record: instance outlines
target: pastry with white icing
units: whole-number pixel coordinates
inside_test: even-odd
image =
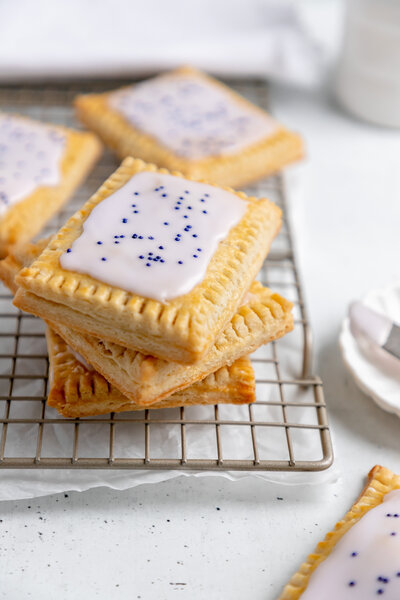
[[[50,321],[158,358],[184,363],[193,363],[204,357],[236,312],[245,293],[255,278],[281,225],[281,210],[267,199],[255,199],[229,189],[197,182],[176,173],[172,175],[140,160],[128,158],[90,200],[61,229],[37,260],[17,276],[20,287],[14,301],[17,306]],[[239,335],[243,327],[240,318],[235,327]],[[270,310],[260,307],[260,318]]]
[[[34,237],[69,198],[87,174],[100,154],[100,141],[91,133],[86,133],[42,123],[23,117],[0,112],[0,256],[5,255],[13,244],[26,241]]]
[[[286,586],[278,600],[372,600],[379,598],[387,600],[398,600],[400,596],[400,477],[384,467],[376,466],[370,471],[368,484],[358,500],[345,516],[317,547]]]
[[[287,130],[268,114],[216,80],[192,68],[184,67],[148,80],[104,94],[91,94],[78,97],[75,102],[78,117],[88,127],[95,132],[122,158],[130,155],[172,170],[177,170],[188,176],[238,188],[255,180],[273,173],[289,163],[302,157],[303,145],[300,136]]]

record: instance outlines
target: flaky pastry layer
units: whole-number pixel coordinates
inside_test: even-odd
[[[80,354],[108,380],[132,401],[143,406],[150,406],[177,391],[184,389],[225,365],[231,365],[236,360],[251,353],[263,344],[280,338],[293,329],[293,320],[291,312],[291,303],[264,287],[258,282],[254,282],[250,288],[251,298],[248,303],[240,307],[236,314],[201,361],[191,365],[179,364],[153,357],[72,329],[59,322],[54,322],[47,319],[48,324],[76,351]]]
[[[368,476],[368,482],[356,503],[352,507],[342,520],[337,523],[333,531],[329,532],[323,541],[318,544],[314,552],[308,556],[307,560],[303,563],[297,573],[293,575],[290,581],[285,587],[278,600],[298,600],[306,589],[308,585],[311,574],[318,568],[319,564],[328,557],[338,542],[349,529],[364,516],[365,513],[382,503],[384,496],[393,490],[400,489],[400,476],[395,474],[388,469],[381,466],[375,466],[370,472]]]
[[[62,127],[54,127],[66,136],[66,146],[61,164],[61,179],[59,184],[55,186],[40,186],[30,195],[10,206],[4,215],[0,217],[0,257],[4,257],[9,252],[11,245],[28,241],[41,231],[44,226],[61,208],[81,183],[101,154],[101,143],[93,133],[76,131]]]
[[[154,300],[145,298],[99,281],[89,276],[60,268],[60,257],[81,233],[84,222],[95,206],[126,183],[134,174],[144,171],[167,173],[166,169],[159,169],[140,160],[127,158],[89,201],[60,230],[33,264],[21,270],[16,281],[21,287],[14,298],[16,306],[52,322],[61,322],[69,327],[162,359],[186,363],[194,363],[202,358],[235,313],[244,294],[255,277],[281,224],[281,210],[269,200],[251,198],[240,192],[231,191],[247,202],[248,207],[242,219],[219,245],[208,266],[204,279],[190,292],[164,304]],[[179,172],[172,175],[183,177]]]
[[[208,157],[198,160],[192,160],[181,157],[165,146],[155,138],[136,128],[117,111],[109,105],[110,93],[82,95],[75,98],[75,105],[78,118],[90,129],[96,133],[121,158],[133,156],[169,169],[178,171],[197,179],[204,179],[217,184],[239,188],[255,180],[275,172],[290,163],[303,157],[304,149],[301,137],[279,125],[276,132],[236,153]],[[166,78],[177,73],[198,78],[222,90],[237,103],[244,105],[247,110],[259,113],[263,111],[229,88],[218,81],[190,67],[182,67],[162,76]]]
[[[48,404],[56,409],[65,417],[74,418],[104,414],[111,412],[116,412],[142,410],[143,406],[138,405],[131,401],[112,385],[99,373],[94,370],[90,370],[76,358],[62,338],[49,327],[46,333],[50,365],[50,387],[48,395]],[[230,367],[224,366],[201,381],[152,405],[150,409],[157,409],[198,405],[227,403],[232,404],[245,404],[255,401],[255,383],[254,372],[249,358],[241,358],[233,363]]]

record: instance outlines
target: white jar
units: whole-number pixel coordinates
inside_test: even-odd
[[[339,60],[336,85],[338,99],[344,107],[354,114],[368,121],[382,125],[400,127],[400,0],[348,0],[347,7],[345,29],[342,52]]]

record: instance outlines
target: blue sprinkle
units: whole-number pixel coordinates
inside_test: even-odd
[[[122,238],[125,238],[125,235],[121,235],[118,237]]]
[[[192,226],[190,225],[187,226],[188,229],[192,229]]]
[[[391,513],[387,513],[386,516],[387,517],[391,517],[392,516]]]
[[[210,196],[208,195],[210,194],[206,193],[203,195],[208,198]]]
[[[170,224],[167,222],[162,223],[167,226]]]
[[[187,190],[185,190],[185,194],[189,194],[189,191]]]
[[[399,514],[395,513],[393,516],[396,518],[399,518]]]
[[[384,590],[381,588],[377,590],[377,594],[380,595],[384,593]]]
[[[140,236],[139,234],[138,239],[143,239],[143,236]]]
[[[198,237],[197,234],[192,234],[192,237],[197,238]]]
[[[179,196],[179,200],[184,200],[184,197],[181,196],[180,198]]]
[[[182,203],[183,202],[177,201],[177,205],[181,205]]]
[[[70,253],[71,252],[71,248],[68,248],[67,251],[67,253]]]
[[[114,237],[114,239],[118,238],[120,236],[117,235],[112,236]]]
[[[190,206],[188,206],[187,209],[190,210],[193,208]]]
[[[132,204],[131,206],[132,208],[136,208],[137,205],[136,204]]]
[[[150,240],[154,240],[154,237],[152,236],[148,236],[149,241]]]
[[[156,257],[156,260],[160,260],[161,258],[160,254],[159,256],[158,254]]]
[[[207,214],[207,211],[205,210],[201,211],[204,213],[202,214]]]
[[[165,248],[163,246],[159,246],[159,249],[162,250]]]
[[[175,241],[179,242],[177,241],[180,241],[180,238],[176,237],[175,240]]]
[[[134,195],[137,196],[139,195],[139,192],[136,191],[135,193],[134,191]]]
[[[106,261],[107,259],[104,257],[101,258],[102,261]]]
[[[167,195],[168,194],[164,193],[163,192],[162,197],[167,197]]]
[[[395,574],[397,575],[395,576],[400,577],[400,571]]]
[[[164,186],[160,186],[159,189],[162,190],[164,189]]]
[[[144,259],[144,257],[145,256],[141,255],[140,254],[139,259]]]
[[[198,255],[194,254],[193,257],[194,258],[198,258]]]
[[[133,213],[136,214],[139,212],[138,210],[134,210]],[[125,221],[126,223],[126,220]]]
[[[197,248],[197,251],[200,252],[203,250],[201,248]]]
[[[200,199],[200,200],[203,204],[205,201],[204,199]]]
[[[103,242],[101,241],[97,241],[97,242],[98,245],[102,245]]]
[[[390,534],[391,536],[395,536],[396,534],[396,532],[391,532]]]
[[[149,267],[152,265],[150,263],[146,263],[146,266]]]
[[[157,191],[155,192],[159,191],[160,188],[155,188],[154,191]]]
[[[175,210],[180,210],[180,207],[175,207],[174,206]]]
[[[183,219],[184,218],[187,219],[188,217],[188,215],[184,215]]]
[[[150,257],[151,256],[154,254],[151,252],[148,253]]]
[[[136,239],[138,237],[137,234],[133,234],[132,237],[134,239]]]
[[[351,555],[353,557],[357,556],[358,554],[358,552],[352,552]]]
[[[356,582],[355,581],[351,581],[347,584],[351,587],[352,587],[356,585]]]
[[[161,259],[160,262],[163,263],[166,261],[163,259]]]
[[[119,244],[119,241],[117,240],[113,242],[115,243],[113,244]]]
[[[127,223],[128,220],[125,218],[123,218],[122,221],[122,223]]]
[[[178,261],[178,264],[183,264],[183,261]]]

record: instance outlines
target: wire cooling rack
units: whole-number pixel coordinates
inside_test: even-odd
[[[4,287],[0,289],[0,468],[62,468],[230,470],[318,471],[329,467],[333,458],[322,384],[320,379],[312,373],[312,341],[294,253],[290,225],[288,218],[284,180],[281,176],[274,176],[246,190],[252,194],[271,198],[283,209],[284,219],[282,230],[260,272],[259,280],[294,302],[295,328],[291,334],[258,350],[252,357],[257,379],[257,402],[251,405],[238,407],[223,405],[113,414],[94,418],[64,419],[45,404],[48,384],[48,363],[43,324],[41,320],[17,310],[12,304],[12,297]],[[0,110],[23,114],[46,121],[78,127],[73,115],[72,100],[79,92],[102,91],[128,82],[97,82],[25,87],[13,86],[0,89]],[[44,235],[54,232],[67,220],[116,168],[117,163],[111,154],[106,153],[69,204],[47,228]],[[237,82],[229,81],[230,85],[261,106],[267,107],[267,89],[264,83],[255,81]],[[94,449],[89,439],[97,439]]]

